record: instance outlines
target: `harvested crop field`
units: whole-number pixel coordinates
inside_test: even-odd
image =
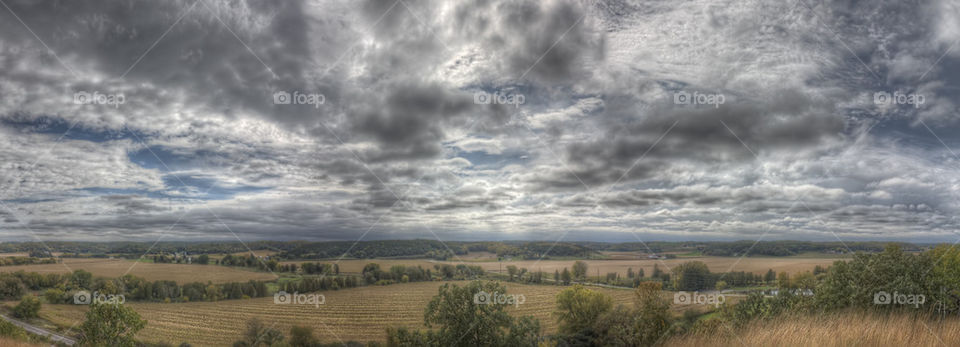
[[[385,329],[390,326],[421,327],[425,307],[431,298],[437,294],[438,287],[445,283],[462,285],[466,282],[422,282],[383,286],[375,286],[324,292],[326,303],[318,308],[306,305],[275,305],[272,297],[214,302],[170,303],[127,303],[148,320],[148,325],[138,336],[147,341],[164,341],[176,344],[186,341],[195,345],[227,346],[238,338],[247,320],[256,317],[286,333],[292,325],[307,325],[313,327],[316,335],[326,342],[353,341],[385,341]],[[556,294],[565,287],[540,285],[507,284],[509,294],[524,294],[526,301],[517,308],[508,308],[512,316],[532,315],[538,318],[547,333],[555,331],[556,323],[553,314]],[[44,305],[40,315],[62,326],[71,326],[83,318],[86,307],[78,305]],[[632,290],[593,288],[613,296],[616,303],[632,304],[633,294]]]

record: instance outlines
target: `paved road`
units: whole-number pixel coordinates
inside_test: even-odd
[[[12,318],[5,315],[0,315],[0,319],[1,318],[30,332],[37,335],[49,337],[51,341],[56,342],[61,342],[71,346],[76,344],[75,340],[69,337],[58,334],[36,326]]]

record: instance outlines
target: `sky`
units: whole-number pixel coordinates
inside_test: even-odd
[[[0,240],[163,241],[186,240],[368,240],[387,239],[601,241],[700,240],[895,240],[917,242],[957,242],[960,78],[960,4],[954,1],[625,1],[524,0],[58,1],[1,0],[0,15]]]

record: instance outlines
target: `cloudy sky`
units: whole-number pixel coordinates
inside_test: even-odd
[[[335,240],[418,238],[452,240],[592,240],[596,241],[762,239],[954,241],[958,239],[960,125],[957,121],[960,89],[960,4],[953,1],[766,1],[385,0],[227,1],[52,1],[2,0],[0,11],[0,240],[219,240],[292,239]]]

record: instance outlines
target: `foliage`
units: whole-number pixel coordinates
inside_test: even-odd
[[[20,318],[35,318],[39,312],[41,308],[41,303],[39,299],[31,295],[25,295],[17,305],[13,309],[13,313],[15,317]]]
[[[0,336],[6,337],[18,340],[28,340],[31,338],[27,331],[20,327],[12,323],[5,320],[0,320]]]
[[[573,263],[572,269],[572,273],[573,277],[579,280],[583,280],[587,275],[588,267],[587,263],[583,261],[578,260]]]
[[[290,330],[290,338],[289,342],[290,346],[295,347],[312,347],[319,342],[313,334],[313,329],[307,326],[293,326]]]
[[[940,266],[934,266],[936,253],[917,255],[904,252],[899,246],[892,244],[882,252],[873,254],[857,253],[850,262],[837,261],[824,276],[816,291],[817,306],[824,310],[852,307],[885,309],[900,308],[908,308],[903,305],[874,305],[874,298],[879,292],[919,295],[924,295],[928,303],[948,301],[940,291],[941,286],[956,280],[950,273],[956,274],[955,270]]]
[[[555,312],[561,333],[574,334],[590,328],[602,314],[610,310],[613,306],[612,299],[605,294],[588,289],[580,285],[575,285],[562,291],[557,296],[557,311]]]
[[[282,342],[284,338],[283,334],[279,330],[269,327],[264,324],[257,318],[252,318],[247,322],[247,326],[244,332],[242,339],[237,341],[232,345],[235,347],[264,347],[277,345]]]
[[[144,328],[147,322],[141,319],[139,315],[130,307],[118,304],[105,304],[95,303],[90,306],[86,316],[86,320],[80,326],[81,335],[78,341],[81,346],[108,346],[131,347],[136,345],[134,338],[137,332]]]
[[[692,291],[714,287],[714,281],[711,276],[710,271],[706,264],[701,261],[692,261],[681,264],[673,269],[675,275],[674,280],[674,288],[678,290],[687,290]]]
[[[58,304],[65,303],[68,299],[66,294],[63,290],[56,288],[51,288],[44,291],[43,295],[48,304]]]
[[[424,315],[424,321],[428,328],[437,328],[426,332],[403,329],[388,329],[388,346],[512,346],[535,345],[540,336],[540,326],[538,321],[530,317],[514,318],[507,314],[503,305],[476,303],[473,298],[480,292],[499,295],[506,295],[506,288],[497,282],[474,281],[462,287],[449,284],[445,284],[439,288],[439,293],[429,302]]]
[[[16,277],[12,276],[2,276],[0,279],[0,299],[15,299],[23,296],[26,291],[26,289],[22,281]]]

